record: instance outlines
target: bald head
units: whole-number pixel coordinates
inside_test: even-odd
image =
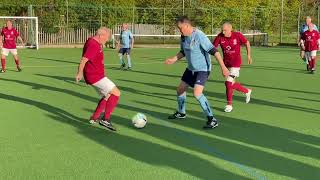
[[[97,30],[94,38],[101,44],[105,44],[108,40],[109,41],[111,34],[111,30],[105,27],[102,27]]]
[[[227,22],[223,24],[222,27],[222,33],[223,33],[225,37],[231,37],[232,29],[232,24],[228,22]]]

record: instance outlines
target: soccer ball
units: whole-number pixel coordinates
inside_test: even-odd
[[[132,121],[133,125],[137,128],[144,128],[147,123],[147,118],[144,114],[140,113],[137,113],[132,119]]]

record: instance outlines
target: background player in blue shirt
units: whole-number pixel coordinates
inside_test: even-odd
[[[211,71],[211,60],[210,55],[214,55],[219,63],[224,76],[226,77],[229,75],[229,71],[224,64],[221,55],[217,51],[207,36],[201,31],[193,27],[190,20],[185,16],[183,16],[177,19],[177,26],[181,33],[181,50],[173,57],[166,59],[165,64],[173,64],[183,57],[187,57],[186,58],[188,65],[183,75],[179,86],[177,92],[178,110],[172,115],[167,118],[172,119],[181,119],[186,117],[185,105],[186,97],[186,92],[189,86],[193,88],[193,93],[196,98],[200,104],[203,110],[206,115],[208,120],[204,127],[205,128],[214,128],[218,126],[218,121],[214,117],[213,111],[211,110],[210,105],[207,99],[203,93],[204,87],[207,80]]]
[[[301,38],[304,32],[308,31],[309,30],[308,26],[310,25],[308,24],[312,24],[312,20],[310,16],[307,16],[306,19],[306,23],[301,26],[299,34],[300,34],[299,39],[299,44],[298,42],[300,49],[300,55],[302,59],[307,65],[307,70],[308,68],[308,61],[305,57],[305,52],[302,47],[300,41],[301,43]],[[314,27],[313,29],[317,31],[318,31],[318,29],[316,25],[314,23]]]
[[[134,41],[133,35],[131,32],[128,28],[128,24],[124,23],[122,26],[122,30],[120,34],[120,41],[116,42],[118,43],[118,47],[120,47],[119,54],[121,66],[121,68],[125,68],[126,65],[124,61],[124,57],[122,56],[126,55],[127,56],[128,66],[128,70],[131,70],[132,67],[130,54],[132,47],[133,49]]]

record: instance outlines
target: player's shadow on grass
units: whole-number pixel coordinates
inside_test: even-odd
[[[58,62],[72,64],[77,64],[78,66],[79,62],[75,62],[61,59],[56,59],[41,57],[37,57],[29,56],[25,58],[37,59],[40,60],[44,61],[42,60],[49,61]]]
[[[220,179],[224,178],[229,179],[248,179],[217,167],[209,161],[203,158],[198,157],[185,152],[140,139],[132,137],[133,136],[111,133],[104,129],[92,126],[87,122],[85,120],[73,115],[65,110],[50,105],[45,103],[28,99],[0,93],[0,98],[5,100],[17,102],[36,107],[47,112],[47,116],[51,119],[76,127],[79,133],[85,137],[119,153],[133,159],[157,166],[167,166],[183,172],[190,175],[203,179]],[[117,116],[117,121],[126,121],[128,120]]]
[[[320,169],[312,165],[309,165],[295,160],[284,158],[284,157],[258,148],[250,147],[251,144],[250,137],[260,142],[258,145],[263,148],[265,147],[274,150],[283,151],[287,149],[292,153],[300,154],[302,150],[305,156],[312,154],[317,156],[318,149],[303,145],[298,142],[286,142],[289,140],[281,137],[281,141],[273,141],[274,146],[268,147],[262,143],[268,144],[273,138],[279,138],[278,135],[294,136],[294,138],[300,134],[292,132],[279,128],[275,136],[269,134],[274,132],[275,127],[267,127],[258,124],[240,120],[229,120],[229,124],[222,121],[222,127],[211,131],[209,134],[205,132],[195,133],[192,131],[186,131],[176,127],[192,122],[196,122],[199,130],[205,121],[201,122],[193,118],[189,118],[186,120],[178,120],[173,123],[179,126],[173,125],[166,120],[167,114],[160,111],[153,111],[160,107],[156,105],[149,107],[154,110],[143,109],[136,106],[132,106],[121,104],[117,107],[134,112],[144,112],[149,118],[149,123],[146,128],[138,131],[146,134],[194,151],[206,154],[210,156],[219,158],[233,164],[239,164],[235,166],[239,169],[242,164],[248,167],[252,167],[277,174],[300,179],[313,179],[320,176]],[[114,114],[112,117],[116,123],[126,127],[135,129],[128,121]],[[316,141],[316,138],[312,138],[302,135],[298,139],[303,141],[307,138],[311,141]],[[260,137],[257,134],[262,130],[268,131],[267,136]],[[223,140],[219,137],[227,138],[231,140],[236,139],[237,143]],[[250,175],[250,168],[241,170]],[[259,177],[262,176],[258,173],[253,175]],[[229,138],[227,134],[233,134]],[[256,132],[250,132],[251,129]],[[292,152],[291,148],[295,148]],[[239,123],[232,123],[236,121]],[[211,135],[212,132],[215,136]],[[235,139],[233,135],[237,137]],[[225,118],[220,118],[225,120]],[[240,144],[245,143],[245,145]],[[281,145],[279,150],[279,145]]]
[[[258,99],[257,99],[253,97],[251,101],[249,102],[252,104],[263,105],[277,108],[288,109],[305,112],[317,114],[320,114],[320,110],[319,109],[315,109],[298,106],[294,105],[278,103],[279,102],[274,102]],[[124,81],[133,83],[138,84],[143,84],[147,86],[156,87],[164,89],[176,89],[176,86],[167,85],[148,82],[144,82],[129,80],[122,80]],[[221,99],[225,99],[225,94],[211,91],[205,90],[204,94],[209,97],[213,97]],[[244,96],[242,97],[238,96],[234,96],[233,99],[244,102]]]
[[[65,93],[93,102],[98,101],[98,99],[79,93],[70,91],[70,90],[65,91],[64,89],[61,89],[54,87],[27,82],[27,83],[22,81],[16,81],[19,83],[20,83],[34,87],[46,88],[46,89],[63,93]],[[314,172],[315,168],[311,166],[296,162],[292,160],[288,160],[288,163],[285,158],[281,159],[277,157],[275,162],[271,162],[278,164],[283,161],[291,165],[290,167],[291,167],[298,173],[302,176],[300,171],[296,170],[297,169],[307,169],[304,171],[312,171],[307,174],[312,174],[311,172]],[[167,115],[160,112],[156,112],[153,110],[141,109],[136,107],[132,107],[127,105],[120,104],[119,107],[123,109],[128,110],[143,112],[151,116],[154,116],[154,118],[158,118],[165,119]],[[41,104],[36,107],[48,109],[49,112],[55,112],[52,114],[57,114],[62,115],[66,114],[66,116],[70,116],[73,119],[78,120],[78,118],[60,109],[56,109],[55,107],[50,107],[50,105],[45,105],[47,104],[39,103]],[[274,168],[268,167],[266,167],[266,165],[261,165],[258,167],[267,171],[270,169],[275,172],[281,174],[286,174],[286,175],[291,177],[292,175],[285,173],[287,172],[281,172],[286,170],[282,169],[273,169],[276,167],[273,163],[272,166]],[[311,144],[318,141],[316,138],[313,142],[305,141],[305,140],[309,138],[302,138],[299,139],[302,145],[304,143]],[[0,94],[2,98],[7,99],[12,99],[15,101],[21,101],[20,98],[15,98],[1,94]],[[240,132],[244,133],[251,129],[257,128],[255,126],[251,127],[249,126],[250,128],[245,127],[245,132],[244,130],[240,131],[232,130],[231,132]],[[258,157],[263,155],[264,151],[258,151],[256,156],[258,161],[260,162]],[[236,139],[239,141],[243,141],[246,143],[253,143],[249,141],[247,141],[248,137],[243,139],[245,139],[246,140],[240,139]],[[231,131],[226,131],[220,136],[222,137],[228,135]],[[253,164],[250,164],[244,160],[243,164],[247,164],[248,166],[257,167]],[[271,159],[275,158],[274,156],[268,155],[266,159]],[[236,146],[229,149],[233,150],[237,149],[238,145],[239,144],[235,144],[235,145]],[[35,101],[29,100],[30,101],[23,102],[27,104],[33,104],[31,103]],[[115,122],[117,123],[122,122],[115,118]],[[208,143],[210,143],[212,138],[211,136],[209,139],[208,137]],[[290,136],[294,137],[297,135],[293,134],[290,134]],[[313,150],[309,148],[307,148],[307,149],[311,150],[307,152],[313,152]],[[160,107],[157,105],[154,107],[150,107],[155,110],[155,107]],[[123,119],[124,122],[125,120],[128,124],[129,123],[127,119]],[[82,121],[80,121],[76,123],[85,123]],[[273,133],[271,128],[269,133]],[[231,122],[230,126],[234,124],[235,123]],[[235,134],[235,137],[238,137],[238,134]],[[295,176],[300,177],[297,173],[297,175],[294,174]],[[248,155],[249,156],[251,155],[251,151]],[[65,117],[64,116],[64,121],[66,121]],[[14,79],[12,82],[16,82]],[[196,113],[194,116],[198,116]],[[182,125],[187,125],[188,127],[188,124],[184,124]],[[194,126],[190,127],[194,129]],[[174,142],[177,144],[180,142]],[[242,121],[240,120],[234,120],[237,121]],[[205,153],[206,152],[200,151],[201,152]],[[216,132],[220,132],[218,131],[213,131]],[[305,147],[309,147],[307,146],[302,146]],[[242,147],[245,148],[249,148],[247,147]],[[261,163],[264,164],[265,164],[265,162]],[[270,142],[270,139],[266,139],[269,140]],[[280,135],[282,135],[281,132]],[[122,117],[117,117],[120,118]],[[198,125],[197,128],[199,127]],[[285,166],[284,164],[283,167]]]

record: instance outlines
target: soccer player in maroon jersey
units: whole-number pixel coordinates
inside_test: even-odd
[[[319,32],[318,31],[314,29],[314,25],[312,23],[308,25],[308,30],[303,33],[301,39],[301,46],[302,48],[305,52],[306,59],[308,60],[308,71],[311,71],[309,72],[314,73],[316,65],[316,60],[317,52],[320,48]]]
[[[231,112],[233,109],[232,103],[233,91],[236,90],[241,92],[246,95],[246,103],[249,103],[251,95],[252,90],[244,87],[238,82],[236,82],[236,78],[240,76],[240,68],[242,63],[241,54],[241,45],[245,45],[247,50],[248,65],[252,63],[250,48],[250,44],[244,36],[239,32],[233,32],[231,23],[224,23],[222,27],[222,32],[214,39],[213,43],[216,48],[220,45],[223,51],[223,55],[225,66],[229,69],[230,73],[225,82],[227,100],[227,104],[225,108],[225,112]]]
[[[120,91],[112,81],[105,76],[104,67],[104,62],[103,45],[110,39],[111,33],[110,28],[102,27],[96,31],[96,35],[88,39],[85,44],[83,48],[83,52],[81,61],[78,68],[78,72],[76,76],[76,82],[78,82],[84,77],[87,84],[91,85],[97,89],[102,96],[97,106],[95,111],[89,120],[91,124],[98,122],[109,129],[116,131],[115,127],[111,123],[110,118],[111,114],[117,105],[120,95]],[[99,120],[100,114],[104,112],[104,118],[101,120]]]
[[[9,19],[6,23],[6,27],[5,27],[1,30],[0,43],[0,47],[2,47],[2,51],[1,62],[2,68],[1,72],[4,73],[6,70],[6,56],[10,55],[9,54],[9,53],[13,54],[18,71],[21,71],[20,63],[16,47],[16,42],[15,44],[16,37],[23,45],[23,41],[16,29],[13,26],[11,21]]]

